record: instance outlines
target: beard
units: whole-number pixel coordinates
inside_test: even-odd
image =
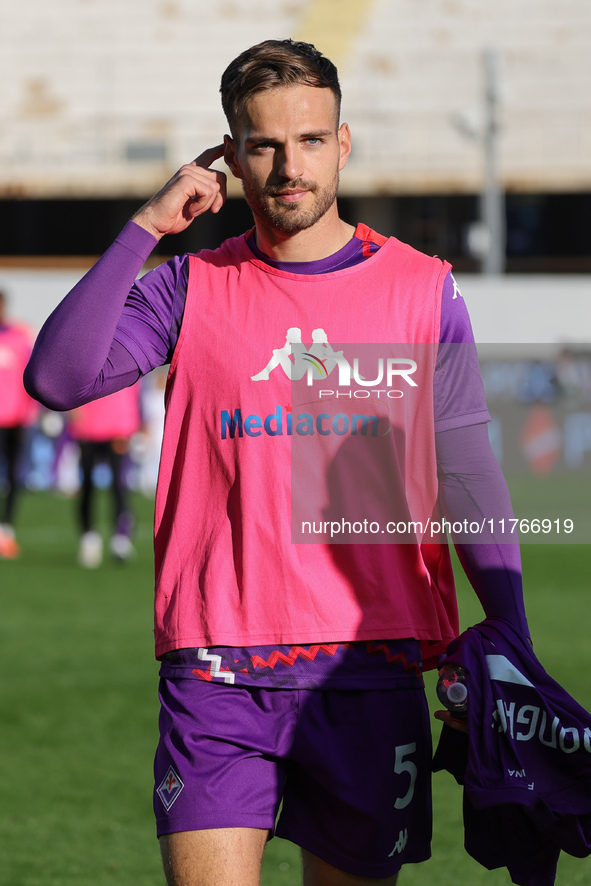
[[[279,233],[292,234],[310,228],[329,210],[336,200],[339,182],[338,172],[332,182],[322,189],[315,181],[299,179],[275,185],[270,185],[261,189],[243,179],[242,184],[246,200],[255,216],[260,218]],[[288,189],[306,190],[315,197],[312,205],[305,209],[297,203],[283,204],[274,199],[277,195]]]

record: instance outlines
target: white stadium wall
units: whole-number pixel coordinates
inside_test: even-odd
[[[591,343],[591,313],[588,308],[591,298],[591,277],[583,275],[507,275],[488,277],[471,274],[457,275],[458,284],[469,309],[476,340],[483,343],[546,343],[560,345]],[[9,313],[37,331],[45,319],[85,272],[86,268],[73,269],[41,268],[0,268],[0,289],[6,293],[9,301]]]

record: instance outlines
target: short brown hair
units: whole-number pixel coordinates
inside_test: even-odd
[[[248,99],[258,92],[275,87],[300,84],[321,88],[330,88],[335,96],[337,112],[337,123],[340,112],[341,92],[336,66],[310,43],[286,39],[282,40],[267,40],[244,51],[230,64],[222,75],[220,91],[223,109],[233,135],[236,131],[236,125]]]

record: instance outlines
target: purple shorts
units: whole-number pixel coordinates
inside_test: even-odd
[[[187,678],[161,679],[160,740],[156,755],[154,804],[159,834],[212,828],[245,827],[266,829],[295,843],[349,874],[376,878],[393,876],[404,863],[422,861],[430,857],[431,822],[431,742],[429,714],[423,689],[354,690],[277,690],[218,685]]]

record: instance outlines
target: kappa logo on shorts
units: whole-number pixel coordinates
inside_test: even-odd
[[[184,784],[172,766],[170,766],[165,777],[157,790],[157,792],[166,810],[168,812],[184,788]]]
[[[394,854],[403,852],[408,842],[408,829],[404,829],[399,831],[399,838],[394,848],[388,857],[392,857]]]

